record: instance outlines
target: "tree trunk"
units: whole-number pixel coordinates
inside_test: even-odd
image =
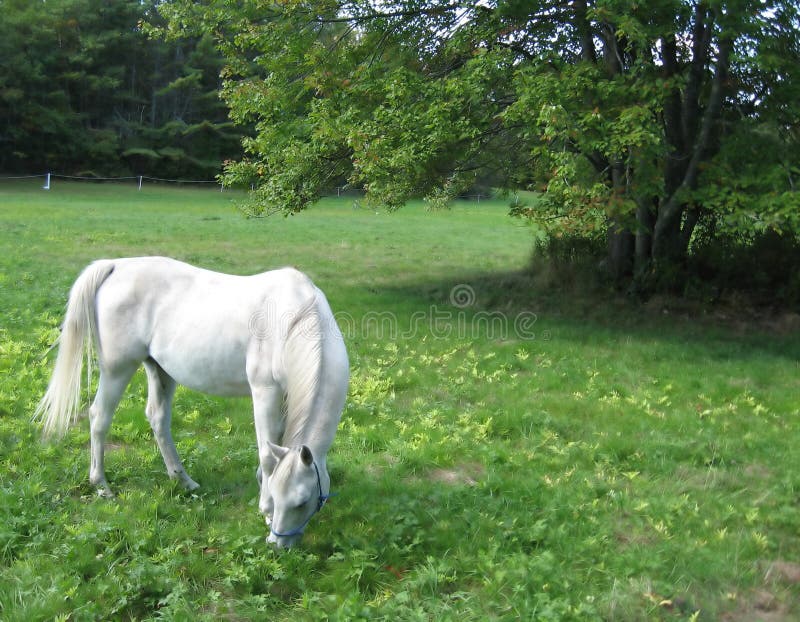
[[[634,273],[637,278],[641,278],[648,272],[652,265],[653,239],[653,229],[655,222],[655,206],[653,200],[639,199],[637,202],[637,230],[635,234],[635,250]]]
[[[701,61],[707,61],[708,46],[703,23],[698,28],[695,54],[704,56],[695,58],[681,109],[677,95],[671,99],[665,112],[665,133],[672,150],[667,159],[665,174],[665,195],[659,206],[653,227],[652,256],[659,284],[671,288],[679,286],[685,266],[691,236],[699,220],[700,212],[689,203],[691,194],[697,187],[701,164],[712,156],[714,139],[725,93],[728,67],[734,41],[728,36],[720,38],[714,73],[706,106],[702,109],[697,95],[702,80]],[[674,62],[674,41],[665,46],[665,64],[669,72]]]
[[[611,278],[619,285],[633,274],[635,241],[633,232],[628,224],[619,218],[613,216],[609,218],[607,235],[608,243],[608,268]],[[628,191],[624,165],[620,160],[612,164],[610,169],[612,186],[615,195],[621,199],[626,196]]]
[[[607,236],[608,246],[607,265],[609,274],[616,284],[620,284],[630,277],[633,271],[633,259],[635,242],[633,233],[614,219],[610,219],[608,225],[608,231]]]

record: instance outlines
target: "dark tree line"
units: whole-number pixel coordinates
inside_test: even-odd
[[[220,98],[222,58],[209,36],[167,41],[147,32],[161,22],[157,0],[46,0],[0,0],[0,173],[39,173],[47,170],[73,174],[104,175],[141,174],[160,177],[210,178],[220,172],[224,160],[240,156],[242,130],[230,122],[226,105]]]

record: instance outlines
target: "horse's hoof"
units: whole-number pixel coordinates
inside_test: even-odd
[[[177,480],[184,490],[190,492],[197,489],[201,486],[196,482],[183,471],[177,471],[174,473],[170,474],[171,479]]]
[[[99,486],[96,491],[98,496],[102,498],[111,499],[115,497],[113,491],[107,486]]]

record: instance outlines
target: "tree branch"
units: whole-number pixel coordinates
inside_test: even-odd
[[[432,9],[402,10],[383,13],[375,11],[362,15],[356,15],[337,17],[326,17],[318,16],[312,17],[311,21],[324,24],[331,23],[363,23],[380,19],[405,18],[413,18],[435,16],[443,15],[459,7],[454,6],[445,8],[439,7]]]
[[[693,35],[692,59],[687,84],[685,90],[683,104],[683,143],[687,146],[691,145],[697,128],[698,118],[700,114],[700,105],[698,100],[701,86],[704,78],[706,65],[709,59],[709,52],[713,28],[712,24],[708,24],[708,9],[703,1],[696,5]]]
[[[716,69],[708,104],[703,118],[701,130],[694,146],[692,156],[687,167],[681,184],[661,207],[655,229],[656,237],[662,236],[681,214],[683,207],[681,196],[685,191],[695,188],[699,172],[699,165],[706,156],[706,152],[711,140],[713,128],[720,114],[724,97],[724,85],[727,78],[730,55],[733,47],[733,40],[729,35],[720,40]]]
[[[670,94],[667,98],[664,109],[664,126],[667,143],[671,146],[674,152],[681,153],[684,149],[685,143],[683,139],[681,112],[681,102],[680,91],[677,84],[671,84]],[[679,73],[677,58],[677,46],[676,37],[673,33],[662,38],[661,49],[661,55],[667,79],[676,79]]]
[[[581,59],[586,62],[596,63],[597,57],[589,19],[588,20],[587,4],[586,0],[576,0],[574,3],[576,26],[579,34],[581,50]]]

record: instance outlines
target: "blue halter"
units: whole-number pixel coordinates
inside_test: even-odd
[[[332,495],[325,495],[322,493],[321,480],[320,474],[316,462],[312,462],[317,476],[318,490],[319,494],[317,507],[307,519],[298,527],[290,531],[281,533],[276,531],[270,525],[270,530],[271,534],[277,537],[292,537],[301,535],[313,516],[323,508],[326,502]]]

